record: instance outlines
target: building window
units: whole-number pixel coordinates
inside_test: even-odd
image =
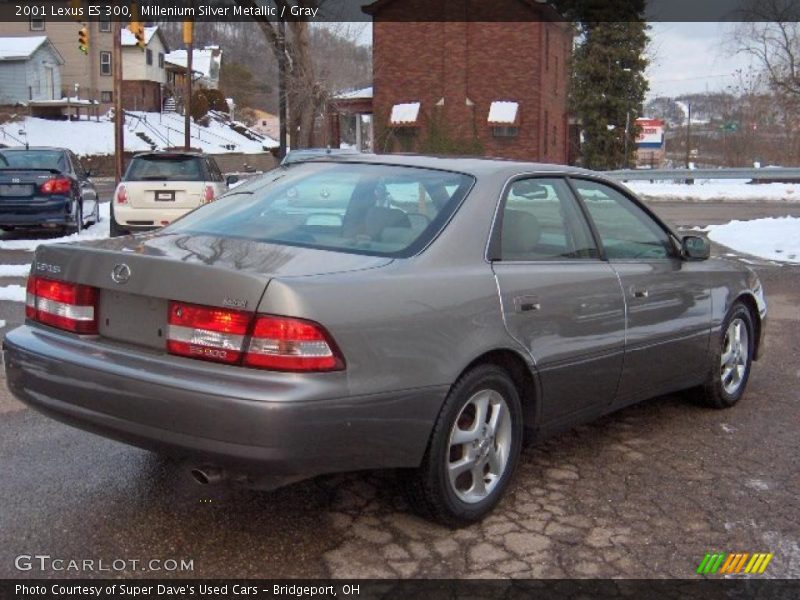
[[[45,21],[43,17],[30,17],[29,27],[31,31],[45,31]]]
[[[519,132],[519,128],[515,126],[492,126],[492,133],[493,137],[500,138],[513,138],[518,136]]]
[[[151,49],[147,49],[146,52],[146,62],[148,66],[154,65],[153,64],[153,53]]]
[[[106,16],[100,16],[98,23],[99,31],[105,33],[110,33],[112,29],[111,25],[111,21],[110,17]]]
[[[165,57],[164,53],[159,52],[158,57],[158,64],[159,68],[164,68]]]
[[[104,76],[112,76],[112,53],[108,51],[100,51],[100,74]]]
[[[546,28],[545,33],[545,70],[549,72],[550,54],[550,33],[549,28],[545,25]]]
[[[109,103],[113,102],[113,92],[109,91],[101,91],[100,98],[101,102],[105,103]]]

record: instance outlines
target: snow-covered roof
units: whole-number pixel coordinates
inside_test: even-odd
[[[47,36],[32,36],[28,37],[0,37],[0,60],[6,61],[15,60],[24,60],[28,58],[42,45],[48,41]]]
[[[341,93],[336,96],[336,100],[357,99],[369,99],[373,98],[373,86],[360,89]]]
[[[122,46],[136,46],[136,39],[134,35],[126,26],[121,29],[121,42]],[[156,33],[158,29],[158,26],[150,26],[144,28],[145,39],[145,43],[149,44],[152,38]]]
[[[396,104],[393,106],[390,118],[390,124],[395,125],[411,125],[416,124],[419,116],[420,102],[414,102],[412,103],[404,103]]]
[[[192,70],[207,78],[211,78],[218,76],[222,55],[221,49],[217,46],[208,46],[202,49],[193,49],[193,59]],[[165,61],[180,67],[186,68],[187,64],[187,51],[183,49],[170,52],[165,56]]]
[[[517,120],[519,104],[517,102],[509,101],[495,101],[491,103],[487,121],[491,124],[496,124],[511,125],[515,124]]]

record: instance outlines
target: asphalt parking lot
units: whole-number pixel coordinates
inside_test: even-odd
[[[526,449],[515,484],[492,517],[478,525],[453,532],[408,515],[398,480],[390,472],[325,476],[270,493],[198,486],[179,466],[161,457],[75,430],[38,415],[0,390],[0,577],[170,576],[181,577],[634,577],[691,577],[707,552],[770,552],[775,554],[764,577],[800,577],[799,470],[796,459],[800,405],[800,267],[753,261],[766,289],[769,308],[766,351],[753,370],[747,394],[735,408],[722,412],[704,409],[686,395],[665,396],[619,412]],[[800,213],[800,205],[658,202],[654,210],[684,227],[739,219]],[[15,557],[36,554],[69,560],[193,561],[193,571],[143,571],[140,565],[113,572],[89,571],[17,570]],[[23,321],[23,305],[17,302],[0,301],[1,334]],[[22,264],[30,260],[30,252],[0,250],[0,264]],[[23,279],[3,278],[2,285],[24,285]]]

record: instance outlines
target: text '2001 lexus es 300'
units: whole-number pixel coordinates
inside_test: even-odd
[[[266,487],[325,473],[378,468],[400,468],[414,508],[450,526],[476,521],[491,510],[507,488],[520,456],[523,432],[542,435],[659,394],[697,386],[711,407],[729,407],[741,398],[760,346],[767,306],[757,275],[736,261],[709,258],[708,241],[697,236],[679,238],[624,188],[591,172],[554,166],[474,159],[447,159],[405,156],[322,159],[275,169],[156,232],[126,238],[38,248],[28,288],[26,324],[8,334],[4,344],[8,386],[17,397],[48,415],[102,435],[187,459],[201,481],[232,479]]]

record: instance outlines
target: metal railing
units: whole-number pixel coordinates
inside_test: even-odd
[[[715,169],[711,168],[693,169],[627,169],[603,172],[608,176],[621,181],[661,181],[719,179],[746,179],[756,181],[800,181],[800,168],[768,167],[764,168],[723,168]]]

